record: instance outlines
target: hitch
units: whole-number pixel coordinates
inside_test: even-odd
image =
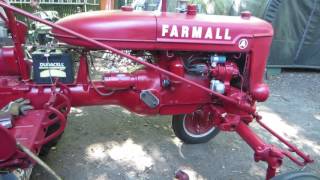
[[[287,157],[295,163],[300,166],[305,166],[306,164],[314,162],[308,155],[306,155],[296,147],[287,141],[268,127],[268,126],[261,122],[261,116],[254,114],[255,118],[259,125],[260,125],[281,142],[290,148],[291,152],[284,150],[283,150],[272,145],[267,144],[248,127],[248,125],[243,122],[239,122],[237,126],[236,131],[244,141],[246,141],[249,146],[254,150],[254,159],[256,162],[263,161],[267,162],[268,166],[266,175],[266,179],[268,180],[276,175],[276,170],[282,165],[282,161],[285,156]],[[303,162],[297,161],[299,160],[290,153],[294,152],[304,160]]]
[[[259,125],[265,129],[271,134],[277,138],[277,139],[288,147],[289,147],[289,150],[283,150],[282,153],[283,154],[293,161],[295,163],[300,166],[304,166],[309,163],[313,163],[315,161],[313,160],[312,160],[310,156],[305,154],[295,146],[291,144],[278,134],[261,121],[262,117],[257,114],[255,115],[256,119],[256,120],[259,124]],[[300,161],[291,154],[294,153],[295,153],[303,159],[303,161]]]

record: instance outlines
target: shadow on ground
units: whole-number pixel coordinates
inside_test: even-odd
[[[264,179],[266,164],[253,162],[253,151],[234,133],[221,133],[214,139],[207,144],[195,145],[187,145],[180,142],[174,135],[171,129],[171,117],[167,116],[157,117],[140,117],[118,107],[107,106],[73,109],[69,119],[69,125],[60,142],[44,160],[66,180],[73,179],[95,179],[99,180],[108,179],[173,179],[175,170],[184,169],[193,179]],[[259,105],[259,110],[264,118],[264,122],[271,126],[285,137],[296,144],[317,161],[306,169],[320,175],[320,102],[320,73],[294,73],[283,73],[281,76],[268,81],[271,87],[272,93],[268,102]],[[50,175],[43,171],[40,167],[36,167],[32,175],[33,180],[51,179]],[[251,127],[265,139],[274,144],[278,143],[254,122]],[[285,172],[300,169],[286,159],[280,172]]]

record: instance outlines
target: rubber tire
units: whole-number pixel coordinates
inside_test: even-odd
[[[311,173],[307,172],[299,171],[294,171],[296,172],[291,172],[283,174],[280,175],[273,178],[271,179],[274,180],[320,180],[320,177],[318,177]]]
[[[39,156],[44,157],[46,157],[50,152],[51,148],[57,145],[63,134],[63,131],[59,136],[53,139],[53,140],[42,146],[40,153],[39,151]],[[53,133],[57,130],[58,130],[60,126],[59,124],[55,124],[51,126],[48,129],[46,136],[48,136]]]
[[[195,137],[191,136],[185,131],[184,124],[184,120],[185,114],[180,114],[182,115],[174,115],[172,118],[172,128],[176,136],[182,141],[187,144],[197,144],[206,143],[215,137],[221,131],[217,128],[216,128],[210,133],[205,136],[201,137]]]
[[[64,130],[60,135],[53,139],[49,142],[47,144],[43,145],[39,153],[39,156],[46,157],[49,153],[52,147],[56,146],[61,138],[64,132]],[[47,129],[46,137],[52,134],[57,131],[60,127],[60,124],[58,123],[56,123],[52,125]],[[51,114],[49,117],[50,119],[54,119],[56,116],[55,114]],[[66,109],[60,109],[61,112],[65,112]]]

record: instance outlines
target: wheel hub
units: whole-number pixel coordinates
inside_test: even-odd
[[[183,120],[184,122],[184,126],[185,130],[190,136],[194,136],[196,137],[200,136],[204,136],[208,134],[214,130],[215,128],[212,120],[212,116],[209,112],[205,112],[198,110],[200,111],[193,112],[195,113],[185,115]]]

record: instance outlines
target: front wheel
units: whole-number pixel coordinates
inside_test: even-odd
[[[190,114],[174,115],[172,121],[172,128],[176,136],[180,139],[185,143],[190,144],[196,144],[205,143],[212,139],[213,138],[219,133],[219,129],[214,126],[212,116],[209,112],[205,112],[201,110],[199,110],[195,112]]]

